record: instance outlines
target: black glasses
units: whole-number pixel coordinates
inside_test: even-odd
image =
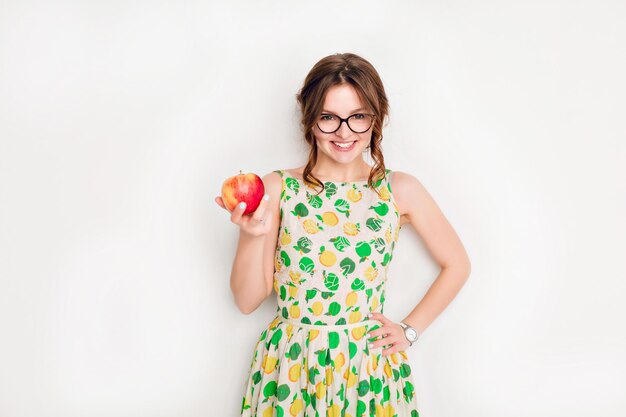
[[[376,115],[372,114],[358,113],[351,115],[345,119],[333,114],[325,113],[319,117],[317,124],[318,128],[324,133],[333,133],[338,130],[343,122],[345,122],[350,130],[355,133],[363,133],[370,129]]]

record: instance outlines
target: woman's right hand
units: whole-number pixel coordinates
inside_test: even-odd
[[[256,210],[252,214],[243,215],[245,207],[242,208],[239,203],[231,213],[224,204],[221,196],[217,196],[215,200],[218,205],[228,211],[231,215],[230,219],[232,223],[237,224],[242,232],[253,237],[263,236],[269,232],[272,219],[271,212],[266,213],[266,210],[269,198],[269,194],[266,194],[261,200]]]

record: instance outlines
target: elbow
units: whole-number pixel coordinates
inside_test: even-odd
[[[471,273],[471,263],[468,258],[463,266],[463,272],[464,280],[466,281],[468,280]]]
[[[253,312],[257,309],[258,305],[253,305],[252,303],[248,302],[247,303],[242,300],[236,298],[235,301],[236,304],[238,309],[242,314],[247,315],[251,314]]]

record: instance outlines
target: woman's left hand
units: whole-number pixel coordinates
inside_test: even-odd
[[[401,325],[390,320],[381,313],[372,312],[370,315],[370,319],[377,320],[383,324],[382,327],[376,329],[368,332],[368,338],[373,338],[377,336],[381,336],[383,337],[373,342],[369,342],[369,348],[375,348],[381,346],[392,345],[388,348],[382,350],[382,355],[389,355],[395,352],[406,350],[410,345],[409,341],[406,338],[403,327]]]

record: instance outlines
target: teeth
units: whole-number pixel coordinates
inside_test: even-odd
[[[345,148],[349,148],[354,142],[355,141],[345,144],[341,144],[336,142],[332,142],[335,144],[340,147]]]

